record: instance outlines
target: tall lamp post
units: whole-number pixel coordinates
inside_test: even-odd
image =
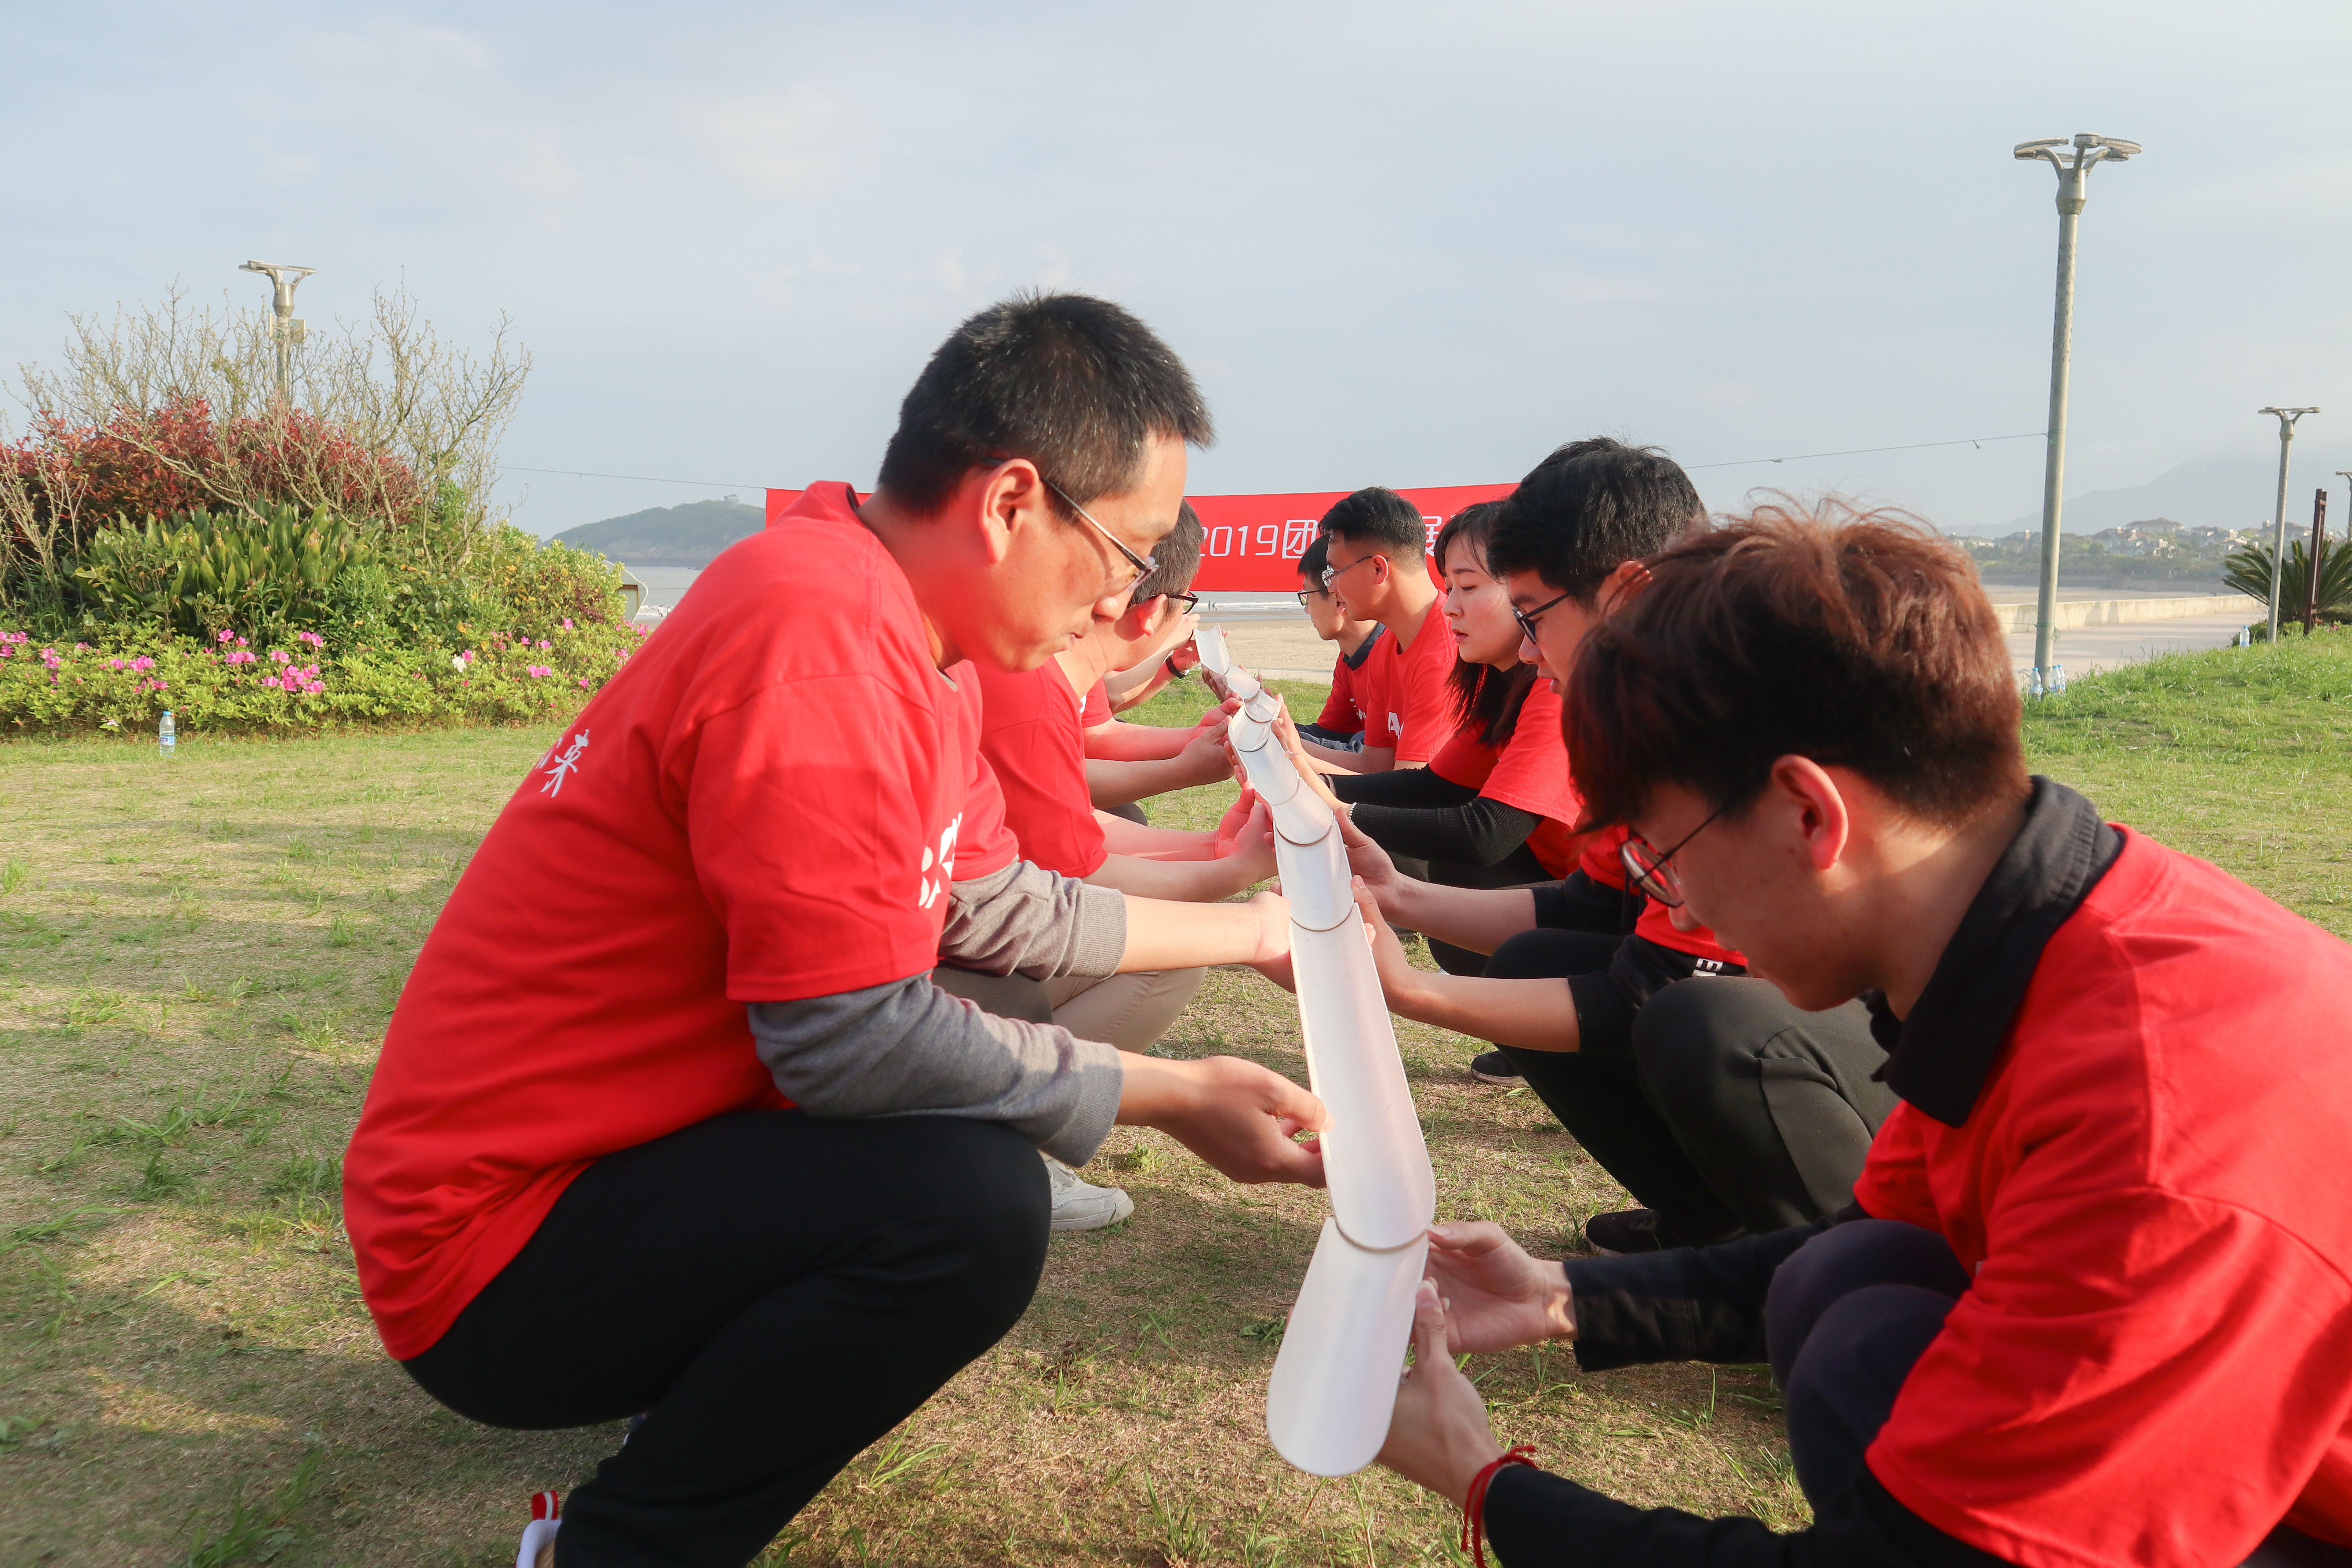
[[[2063,473],[2077,224],[2085,202],[2089,169],[2101,162],[2120,162],[2142,151],[2139,143],[2080,132],[2070,139],[2047,139],[2016,145],[2012,156],[2021,161],[2045,160],[2058,172],[2057,205],[2060,220],[2045,470],[2040,587],[2032,689],[2037,695],[2057,689],[2060,678],[2053,660],[2055,587],[2059,570]]]
[[[2267,632],[2273,647],[2277,643],[2281,620],[2280,608],[2285,546],[2287,494],[2291,446],[2299,418],[2321,411],[2317,406],[2289,408],[2272,406],[2260,409],[2258,413],[2275,416],[2279,419],[2280,454],[2276,498],[2273,565]]]
[[[275,341],[278,390],[281,400],[290,403],[291,350],[306,338],[305,323],[293,318],[295,292],[300,281],[316,271],[310,268],[247,260],[238,269],[268,275],[273,283],[273,314],[271,331]]]

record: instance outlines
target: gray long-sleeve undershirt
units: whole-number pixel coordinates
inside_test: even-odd
[[[1115,1119],[1124,1076],[1117,1050],[1108,1044],[1078,1039],[1061,1027],[999,1017],[935,987],[927,974],[834,995],[746,1005],[756,1046],[779,1090],[814,1117],[845,1120],[916,1114],[949,1115],[1003,1122],[1056,1158],[1076,1165],[1092,1157]],[[1037,978],[1114,973],[1127,942],[1123,896],[1018,861],[1002,872],[951,885],[940,955],[971,970]]]

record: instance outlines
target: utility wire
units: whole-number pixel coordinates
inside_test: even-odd
[[[1773,465],[1843,456],[1867,455],[1969,445],[1979,447],[1987,443],[2047,437],[2047,430],[2006,435],[1767,458],[1683,465],[1686,471],[1740,466]],[[738,491],[763,489],[770,487],[756,484],[709,481],[508,465],[500,465],[502,471],[540,473],[584,478],[597,478],[683,485]]]
[[[1781,463],[1849,455],[1861,455],[1967,445],[1980,447],[1985,443],[2030,438],[2046,438],[2047,430],[2009,435],[1845,450],[1710,463],[1684,465],[1686,470]]]

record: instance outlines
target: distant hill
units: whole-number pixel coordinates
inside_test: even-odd
[[[639,568],[703,568],[730,543],[761,531],[765,521],[763,508],[741,503],[732,496],[725,499],[690,502],[668,508],[656,508],[583,525],[552,535],[552,540],[577,548],[597,552],[614,562]]]
[[[2269,517],[2275,500],[2276,457],[2275,449],[2258,455],[2204,458],[2182,463],[2140,486],[2068,494],[2061,519],[2066,534],[2087,534],[2144,520],[2164,518],[2192,526],[2250,527]],[[2297,463],[2290,506],[2299,504],[2307,517],[2312,487],[2322,478],[2331,479],[2324,464]],[[2004,523],[1953,530],[1953,533],[1998,538],[2021,531],[2039,532],[2041,521],[2039,510]]]

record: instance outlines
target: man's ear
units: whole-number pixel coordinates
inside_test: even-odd
[[[1768,779],[1768,796],[1776,808],[1790,814],[1804,844],[1805,861],[1816,872],[1827,871],[1842,859],[1853,832],[1852,810],[1837,780],[1812,759],[1792,754],[1776,759]]]
[[[1159,595],[1131,605],[1119,616],[1115,627],[1116,635],[1129,641],[1147,641],[1158,633],[1169,602],[1167,595]]]
[[[969,485],[976,482],[977,493],[971,500],[977,510],[982,544],[988,564],[1001,564],[1010,557],[1022,536],[1055,523],[1055,520],[1041,474],[1030,459],[1016,457],[991,469],[977,468],[966,479]]]
[[[1621,563],[1603,581],[1596,592],[1594,604],[1597,614],[1606,616],[1623,606],[1649,584],[1652,575],[1646,564],[1637,558]]]

